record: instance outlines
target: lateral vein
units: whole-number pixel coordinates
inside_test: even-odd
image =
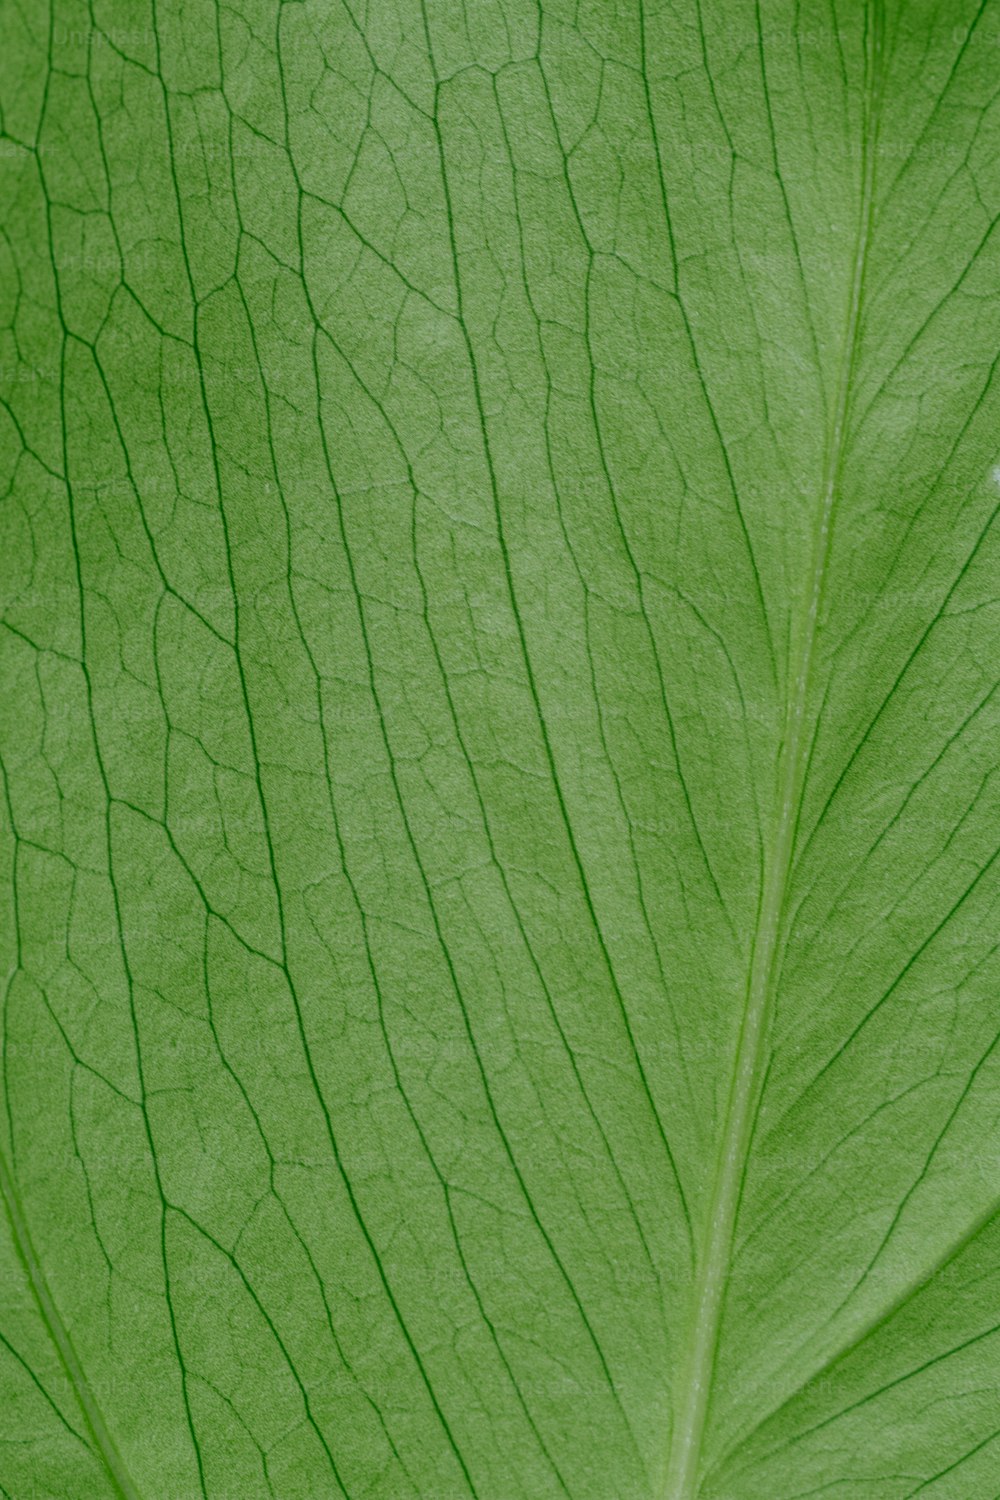
[[[843,463],[851,387],[855,370],[864,279],[873,218],[879,74],[882,43],[882,0],[873,0],[866,19],[866,83],[862,122],[862,192],[835,403],[828,434],[806,605],[791,658],[784,727],[777,768],[776,828],[766,857],[742,1021],[715,1171],[703,1252],[698,1273],[682,1402],[674,1429],[663,1500],[696,1500],[700,1488],[702,1443],[707,1418],[736,1219],[761,1089],[762,1067],[780,964],[783,915],[801,807],[810,741],[806,720],[814,665],[817,630],[826,586],[834,512]]]
[[[93,1441],[95,1453],[103,1464],[115,1490],[122,1500],[140,1500],[140,1496],[112,1437],[50,1290],[31,1238],[5,1154],[0,1150],[0,1189],[18,1256],[21,1261],[37,1307],[75,1394]]]

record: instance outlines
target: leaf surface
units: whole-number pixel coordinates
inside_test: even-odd
[[[900,1500],[995,1500],[999,1489],[1000,1113],[997,734],[1000,273],[1000,4],[962,0],[584,0],[369,0],[31,4],[4,7],[0,365],[3,967],[0,1492],[11,1500]]]

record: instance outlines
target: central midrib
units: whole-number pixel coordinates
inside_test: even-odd
[[[872,224],[878,108],[882,0],[874,0],[868,9],[861,201],[833,415],[828,432],[809,583],[790,666],[785,723],[778,763],[775,830],[765,854],[764,873],[740,1033],[715,1170],[705,1239],[697,1279],[682,1402],[677,1413],[663,1500],[695,1500],[699,1490],[702,1442],[712,1381],[725,1288],[728,1279],[736,1214],[758,1099],[765,1042],[776,989],[783,912],[802,797],[808,742],[805,731],[818,621],[825,588],[833,516],[842,466],[851,387],[854,373],[865,268]]]

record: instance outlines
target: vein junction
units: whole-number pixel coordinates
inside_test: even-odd
[[[833,519],[843,465],[852,384],[856,363],[865,270],[873,218],[879,75],[882,43],[881,8],[877,1],[870,12],[867,45],[861,201],[840,364],[814,536],[813,561],[791,662],[784,732],[778,761],[775,829],[769,850],[765,850],[764,874],[741,1027],[696,1284],[692,1331],[664,1493],[666,1500],[692,1500],[699,1494],[702,1446],[711,1393],[736,1220],[756,1113],[759,1106],[767,1037],[780,973],[784,912],[814,724],[807,721],[818,629],[828,569]]]

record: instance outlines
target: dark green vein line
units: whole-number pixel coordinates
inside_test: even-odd
[[[210,442],[212,466],[224,539],[229,586],[234,606],[234,657],[255,768],[257,795],[264,827],[270,874],[277,902],[282,951],[280,964],[290,996],[299,1040],[313,1092],[321,1111],[334,1163],[382,1285],[429,1396],[473,1495],[477,1493],[396,1299],[344,1165],[328,1105],[321,1086],[308,1037],[298,991],[289,966],[286,918],[270,823],[269,808],[264,792],[257,741],[240,641],[240,611],[232,559],[233,555],[218,458],[218,451],[207,391],[203,363],[200,356],[199,315],[194,280],[184,239],[180,191],[176,173],[168,92],[162,74],[158,74],[163,102],[171,174],[180,230],[180,241],[193,310],[193,346],[198,371],[200,400]],[[159,38],[154,7],[154,28],[159,56]]]
[[[500,1116],[490,1082],[475,1037],[450,948],[445,937],[429,877],[419,851],[403,795],[383,709],[374,674],[374,662],[362,613],[361,596],[345,531],[343,543],[355,593],[367,653],[369,687],[376,705],[387,762],[408,845],[424,890],[435,935],[449,974],[450,986],[457,1000],[463,1024],[483,1090],[490,1116],[526,1206],[572,1299],[616,1403],[621,1411],[621,1403],[604,1354],[585,1308],[551,1236],[545,1227],[532,1198]],[[622,1409],[623,1421],[634,1442],[631,1426]],[[636,1451],[642,1463],[641,1451],[636,1443]],[[343,515],[338,499],[338,512]]]
[[[514,918],[530,964],[545,1000],[549,1013],[566,1054],[581,1097],[601,1140],[605,1153],[628,1207],[652,1275],[659,1282],[659,1277],[644,1230],[603,1126],[586,1089],[576,1056],[560,1020],[554,998],[526,929],[523,914],[514,897],[506,871],[498,853],[478,773],[461,727],[458,710],[447,674],[439,643],[430,622],[430,598],[425,576],[418,559],[416,539],[416,506],[420,493],[412,466],[403,446],[401,438],[385,409],[355,372],[358,384],[383,418],[405,468],[414,503],[413,524],[414,535],[413,544],[414,563],[422,597],[422,614],[456,738],[468,767],[489,852]]]
[[[112,822],[112,799],[109,780],[100,745],[94,706],[93,688],[86,651],[85,598],[81,547],[79,541],[73,485],[69,477],[64,388],[63,411],[64,462],[67,466],[67,491],[80,609],[81,631],[81,667],[84,678],[94,753],[105,797],[104,833],[106,845],[107,873],[125,976],[140,1092],[140,1106],[151,1167],[160,1201],[160,1246],[164,1292],[175,1355],[177,1360],[187,1424],[194,1452],[202,1495],[207,1497],[201,1453],[196,1434],[189,1398],[186,1366],[181,1349],[171,1290],[165,1235],[166,1200],[147,1105],[147,1093],[141,1043],[135,999],[135,987],[125,941],[120,894],[114,868]],[[63,384],[65,388],[66,341],[63,343]]]
[[[627,1204],[653,1278],[660,1280],[641,1222],[597,1111],[586,1089],[576,1056],[560,1019],[553,995],[534,947],[529,938],[522,911],[514,897],[506,870],[499,856],[480,780],[464,734],[439,643],[430,621],[430,597],[425,576],[418,559],[416,539],[416,506],[421,492],[400,435],[382,404],[352,367],[352,373],[360,388],[384,421],[407,473],[407,482],[413,497],[413,552],[415,569],[422,596],[422,615],[455,735],[467,765],[492,863],[496,871],[519,932],[530,965],[546,1002],[546,1006],[566,1054],[584,1105],[598,1133],[610,1166]]]
[[[896,991],[921,958],[968,900],[973,895],[1000,858],[999,847],[979,869],[973,878],[921,943],[890,984],[859,1021],[834,1053],[827,1060],[802,1091],[799,1102],[814,1090],[834,1065],[840,1060],[877,1013]]]
[[[1000,1196],[991,1202],[966,1230],[926,1267],[910,1280],[896,1298],[873,1317],[777,1406],[744,1435],[731,1453],[735,1453],[820,1382],[826,1380],[858,1350],[885,1328],[969,1249],[976,1240],[1000,1219]],[[828,1425],[864,1402],[857,1402],[808,1429],[771,1446],[766,1452],[768,1456],[778,1453],[812,1431]],[[927,1362],[928,1366],[959,1352],[966,1346],[964,1342]],[[919,1373],[926,1366],[922,1365],[886,1385],[885,1390]],[[965,1342],[970,1344],[1000,1330],[998,1323]],[[873,1399],[882,1393],[880,1389],[862,1400]]]
[[[827,398],[816,330],[806,277],[786,183],[782,175],[779,163],[773,104],[768,77],[763,17],[760,0],[755,1],[755,20],[761,81],[767,119],[774,176],[780,192],[791,239],[809,332],[813,362],[819,380],[824,406]],[[839,34],[839,29],[834,25],[834,34]]]
[[[335,502],[342,545],[356,603],[356,609],[366,653],[369,689],[376,707],[388,767],[408,846],[426,895],[430,917],[449,977],[492,1121],[526,1206],[572,1300],[601,1368],[639,1462],[643,1466],[642,1453],[623,1408],[604,1353],[576,1288],[550,1234],[546,1229],[530,1194],[498,1112],[492,1088],[478,1048],[450,949],[445,938],[432,889],[407,812],[376,679],[373,659],[352,552],[348,541],[341,497],[336,482],[324,426],[321,421],[320,430],[331,488]],[[306,285],[306,295],[318,333],[322,326]],[[471,367],[472,357],[466,334],[465,340]],[[319,369],[315,366],[315,377],[319,391]],[[441,174],[444,181],[444,163],[441,155]],[[426,45],[430,56],[429,34]]]
[[[449,974],[450,986],[455,996],[492,1121],[526,1206],[573,1301],[617,1404],[621,1405],[605,1357],[578,1293],[531,1197],[508,1136],[502,1124],[488,1076],[478,1048],[450,949],[445,939],[430,881],[420,854],[400,784],[374,668],[374,664],[352,552],[347,537],[340,494],[335,484],[332,463],[326,443],[325,431],[321,429],[330,480],[336,502],[342,544],[356,602],[356,609],[366,653],[368,684],[377,712],[388,767],[408,846],[424,890],[436,939]],[[623,1420],[631,1436],[631,1429],[622,1411]]]
[[[366,964],[376,1002],[381,1034],[396,1087],[424,1152],[439,1183],[455,1249],[467,1283],[516,1396],[542,1452],[566,1494],[566,1484],[527,1405],[472,1274],[459,1234],[452,1203],[452,1190],[440,1168],[401,1076],[385,1017],[384,996],[375,961],[369,921],[348,862],[333,787],[330,736],[327,731],[322,676],[296,603],[292,572],[292,523],[289,509],[278,475],[277,455],[273,441],[270,393],[264,376],[250,313],[242,290],[238,288],[257,365],[265,403],[267,439],[276,486],[284,518],[288,593],[291,612],[310,668],[316,700],[317,719],[322,739],[327,800],[340,863],[361,930]],[[321,396],[317,344],[321,326],[303,275],[302,281],[305,299],[314,321],[311,373],[315,386],[318,425],[328,473],[333,484],[332,463],[322,430]],[[305,264],[301,211],[305,195],[290,148],[285,142],[299,194],[299,212],[297,218],[300,259]]]
[[[772,674],[776,682],[778,677],[773,639],[760,576],[729,452],[703,370],[690,318],[680,292],[679,268],[673,224],[666,181],[666,171],[652,99],[649,77],[645,0],[638,0],[640,70],[643,83],[645,104],[657,169],[659,198],[674,270],[675,294],[685,333],[685,338],[726,473],[729,487],[752,575],[756,601],[764,631]]]
[[[459,312],[459,324],[483,445],[483,452],[490,489],[497,540],[503,564],[505,584],[545,761],[583,900],[624,1025],[628,1044],[651,1116],[672,1173],[689,1228],[690,1219],[677,1166],[638,1047],[618,978],[597,912],[567,804],[543,710],[513,576],[513,570],[480,380],[479,369],[466,317],[454,231],[454,216],[444,148],[436,104],[434,126],[442,181],[448,208],[449,238]],[[430,46],[425,7],[424,21],[428,50]],[[441,85],[437,85],[438,100]]]
[[[869,743],[878,724],[934,630],[946,616],[949,604],[971,567],[1000,513],[999,504],[990,513],[936,611],[916,642],[842,768],[810,830],[808,837],[803,840],[796,858],[796,869],[800,868],[807,852],[865,746]]]
[[[117,1494],[124,1500],[141,1500],[140,1494],[121,1456],[96,1399],[49,1287],[43,1268],[35,1250],[5,1153],[0,1150],[0,1195],[3,1199],[15,1247],[43,1323],[71,1384],[93,1441],[94,1452],[102,1463]],[[26,1364],[24,1365],[63,1423],[78,1438],[83,1441]]]
[[[863,121],[863,160],[859,218],[846,307],[844,340],[816,519],[812,568],[790,665],[785,726],[777,767],[776,827],[767,853],[741,1027],[714,1175],[686,1359],[682,1369],[678,1416],[667,1471],[665,1500],[694,1500],[700,1489],[703,1440],[710,1401],[737,1215],[759,1103],[767,1037],[780,971],[784,911],[803,794],[809,746],[808,712],[817,637],[827,578],[833,523],[845,451],[853,378],[857,360],[865,272],[874,216],[875,169],[882,39],[882,0],[872,0],[865,13],[866,82]]]
[[[647,604],[644,576],[627,532],[611,470],[597,396],[597,363],[591,323],[591,285],[595,256],[569,172],[566,157],[560,148],[563,182],[580,238],[588,253],[588,266],[584,296],[584,337],[589,354],[588,404],[602,476],[622,546],[634,579],[645,631],[655,667],[659,695],[665,718],[671,751],[687,813],[714,894],[735,942],[736,935],[695,814],[693,802],[681,761],[676,728],[667,690],[661,651],[656,638]],[[544,71],[539,70],[548,111],[555,135],[555,107]],[[525,288],[529,287],[523,236],[519,220],[518,233]],[[498,109],[514,176],[513,161],[506,124],[498,104]],[[535,318],[539,320],[532,301]]]
[[[235,663],[251,746],[258,802],[263,822],[271,883],[275,891],[281,940],[280,965],[292,1003],[300,1045],[312,1087],[325,1123],[325,1130],[338,1173],[345,1188],[355,1217],[371,1252],[379,1277],[435,1408],[473,1493],[475,1489],[443,1413],[389,1283],[379,1254],[363,1217],[341,1154],[328,1103],[322,1088],[307,1031],[298,988],[290,967],[287,919],[271,825],[269,803],[264,791],[262,768],[241,642],[241,610],[232,559],[233,553],[228,516],[222,497],[222,484],[213,432],[212,447],[230,585],[235,611]],[[211,432],[212,428],[206,392],[205,409]],[[199,318],[195,315],[196,341]]]
[[[45,1325],[76,1394],[99,1455],[115,1490],[126,1500],[140,1500],[140,1494],[120,1454],[53,1297],[31,1238],[28,1224],[21,1207],[14,1178],[4,1155],[0,1152],[0,1187],[16,1246]],[[46,233],[52,270],[56,313],[60,327],[60,431],[62,460],[80,612],[81,669],[85,686],[96,760],[106,795],[106,819],[110,812],[107,782],[94,723],[92,690],[86,658],[86,630],[83,587],[72,484],[69,477],[66,405],[66,361],[69,336],[63,312],[52,221],[52,201],[45,178],[44,162],[40,154],[37,158],[38,178],[45,204]],[[111,865],[110,827],[106,821],[108,876],[121,935],[118,901]],[[50,67],[44,85],[40,119],[44,119],[47,110],[52,72]],[[54,20],[49,16],[48,52],[51,63]],[[148,1134],[148,1121],[143,1103],[143,1114]],[[141,1058],[137,1058],[141,1081]],[[135,1037],[138,1055],[138,1032]]]
[[[934,106],[926,118],[916,138],[908,142],[908,148],[895,179],[886,186],[884,197],[887,204],[891,202],[904,179],[921,161],[921,148],[940,114],[963,61],[991,0],[981,0],[978,9],[961,40],[947,79],[939,86]],[[900,247],[901,255],[893,257],[882,284],[873,287],[873,297],[880,297],[893,274],[897,270],[902,256],[906,254],[919,237],[917,230],[908,246]]]
[[[337,1485],[346,1500],[351,1499],[324,1433],[317,1421],[308,1390],[299,1373],[281,1333],[242,1267],[237,1256],[225,1248],[212,1234],[181,1206],[171,1202],[169,1209],[185,1222],[215,1250],[231,1267],[268,1328],[301,1397],[306,1418],[325,1453]]]
[[[939,1480],[952,1473],[990,1445],[1000,1436],[1000,1429],[995,1429],[949,1465],[934,1474],[907,1493],[903,1500],[912,1500],[912,1497],[924,1491]]]
[[[380,1028],[396,1086],[443,1194],[451,1235],[461,1267],[482,1319],[510,1381],[515,1396],[543,1454],[564,1493],[569,1494],[564,1477],[528,1405],[472,1273],[460,1237],[452,1203],[452,1187],[445,1178],[402,1079],[385,1017],[384,994],[375,966],[368,919],[348,863],[333,799],[333,779],[327,762],[327,780],[341,864],[363,932],[367,966],[376,997]],[[409,845],[417,863],[437,935],[461,1007],[471,1051],[485,1085],[485,1072],[460,992],[448,950],[445,946],[431,892],[403,806],[402,795],[388,738],[382,704],[375,687],[374,666],[363,612],[362,597],[356,582],[353,558],[346,537],[346,529],[341,523],[341,538],[354,589],[356,612],[366,654],[369,681],[394,790]],[[325,749],[328,756],[328,742],[322,710],[321,679],[310,647],[306,648],[316,679]],[[334,485],[332,463],[324,436],[323,441],[331,484]],[[502,1139],[503,1133],[487,1086],[487,1099]],[[319,368],[314,359],[314,377],[320,402]],[[516,1166],[515,1175],[527,1200],[527,1189]],[[314,348],[322,327],[317,321]],[[538,1222],[530,1198],[527,1207]],[[304,643],[307,638],[299,626]]]
[[[929,1358],[860,1398],[806,1429],[801,1430],[783,1446],[800,1442],[814,1433],[824,1429],[844,1417],[933,1368],[996,1335],[1000,1330],[1000,1323],[994,1323],[944,1351]],[[782,1451],[775,1448],[772,1452]]]
[[[91,1445],[83,1435],[70,1422],[39,1377],[25,1358],[8,1338],[0,1331],[0,1343],[8,1352],[12,1358],[21,1368],[38,1391],[64,1428],[89,1452],[93,1452]]]

